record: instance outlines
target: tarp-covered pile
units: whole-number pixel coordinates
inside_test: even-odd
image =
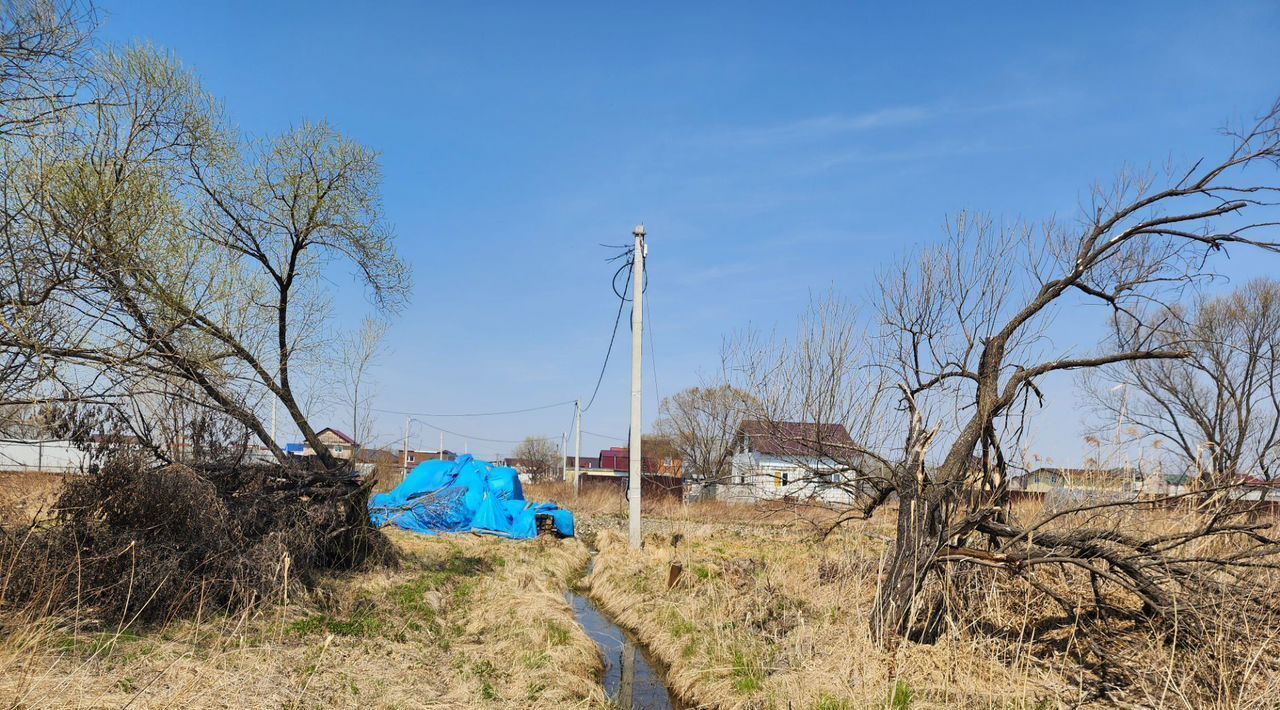
[[[430,534],[445,532],[479,532],[520,539],[535,538],[538,533],[538,518],[546,515],[560,535],[574,536],[573,514],[552,503],[530,503],[525,500],[516,469],[484,463],[465,454],[454,461],[433,460],[424,462],[413,469],[402,483],[390,492],[372,496],[369,506],[372,522],[377,527],[392,525],[408,530]]]

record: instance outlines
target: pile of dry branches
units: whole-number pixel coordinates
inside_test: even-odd
[[[1280,542],[1275,537],[1275,519],[1255,517],[1246,506],[1232,505],[1196,509],[1189,500],[1182,508],[1135,502],[1098,504],[1040,516],[1030,525],[985,518],[973,531],[989,541],[980,547],[950,546],[937,559],[945,565],[923,595],[916,631],[927,636],[944,632],[943,626],[965,619],[978,634],[1004,638],[1014,644],[1028,643],[1040,658],[1062,657],[1093,677],[1090,687],[1096,697],[1113,697],[1138,689],[1149,690],[1153,656],[1179,667],[1167,669],[1180,685],[1194,685],[1201,697],[1219,697],[1248,685],[1241,676],[1278,670],[1274,654],[1255,653],[1263,642],[1270,643],[1280,618]]]
[[[269,599],[284,597],[290,588],[311,583],[320,571],[349,569],[373,561],[390,561],[390,545],[367,521],[368,487],[351,478],[273,465],[224,467],[152,466],[133,453],[109,457],[98,472],[70,480],[59,497],[51,518],[0,534],[0,609],[72,617],[79,624],[125,624],[166,620],[176,616],[240,610]]]

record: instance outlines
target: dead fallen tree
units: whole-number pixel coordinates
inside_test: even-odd
[[[209,466],[151,465],[135,454],[123,453],[110,457],[96,473],[70,480],[56,503],[52,517],[0,535],[0,610],[62,616],[78,624],[113,626],[243,610],[265,601],[287,598],[289,590],[310,584],[322,572],[348,569],[392,559],[388,541],[368,524],[368,484],[350,476],[272,465]]]
[[[986,516],[973,527],[973,543],[945,547],[937,555],[935,572],[921,588],[916,616],[908,622],[917,640],[928,640],[954,628],[966,627],[978,635],[1006,639],[1012,649],[1026,649],[1042,660],[1065,658],[1082,670],[1092,697],[1139,698],[1145,703],[1168,691],[1201,703],[1239,704],[1233,695],[1280,671],[1273,648],[1280,616],[1280,547],[1273,518],[1254,518],[1248,506],[1225,504],[1211,511],[1191,505],[1172,509],[1163,500],[1107,503],[1031,517],[1035,523],[1000,522]]]

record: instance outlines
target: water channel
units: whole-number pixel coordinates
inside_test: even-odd
[[[629,632],[616,625],[586,597],[570,591],[567,596],[576,618],[601,651],[605,665],[602,681],[607,695],[623,710],[681,710],[688,707],[666,686],[664,666]],[[586,569],[589,575],[594,562]]]

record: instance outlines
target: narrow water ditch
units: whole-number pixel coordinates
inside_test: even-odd
[[[633,634],[617,625],[587,597],[570,590],[567,594],[568,601],[577,620],[600,650],[605,664],[602,680],[606,693],[623,710],[682,710],[688,707],[666,684],[666,668]],[[584,576],[591,575],[595,562],[594,551]]]

